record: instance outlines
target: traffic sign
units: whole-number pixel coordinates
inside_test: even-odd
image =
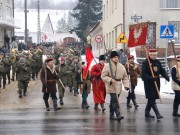
[[[172,25],[161,25],[160,28],[160,38],[174,38],[174,26]]]
[[[95,40],[97,43],[101,43],[103,41],[103,37],[101,35],[97,35],[95,38]]]
[[[126,37],[123,32],[119,35],[119,36],[117,40],[116,39],[116,43],[127,43],[128,41]]]

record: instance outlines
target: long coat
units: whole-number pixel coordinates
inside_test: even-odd
[[[172,81],[171,79],[171,84],[172,90],[180,91],[180,86],[178,85],[180,82],[179,78],[179,74],[177,73],[180,72],[180,68],[178,68],[178,71],[178,72],[177,72],[176,67],[177,66],[174,66],[171,71]],[[178,67],[180,66],[178,63]]]
[[[105,84],[103,80],[101,78],[101,73],[104,67],[104,65],[98,64],[97,64],[93,66],[91,70],[92,83],[93,93],[94,103],[104,103],[105,101],[105,97],[106,93]]]
[[[112,68],[112,72],[113,76],[112,74],[111,76],[110,65],[109,63],[105,65],[102,71],[101,77],[104,82],[105,82],[106,92],[107,93],[113,93],[120,94],[122,90],[122,82],[124,86],[125,87],[129,88],[129,82],[126,70],[124,66],[120,63],[115,64],[115,63],[111,61],[113,60],[110,60]],[[115,84],[110,84],[111,81],[114,75],[115,75],[115,79],[121,80],[122,81],[117,81],[117,83]]]
[[[141,75],[142,79],[144,82],[144,86],[145,94],[147,99],[159,99],[158,93],[157,93],[153,79],[150,69],[147,58],[144,62],[143,60],[142,66],[142,70]],[[153,60],[149,58],[155,77],[159,77],[161,74],[167,81],[169,79],[168,75],[165,70],[162,66],[160,61],[156,59],[154,60]],[[160,92],[160,78],[158,78],[158,80],[156,82],[159,90]]]
[[[125,66],[125,67],[128,72],[128,66],[129,68],[129,72],[130,76],[131,85],[136,86],[137,86],[137,79],[139,74],[140,76],[141,71],[140,73],[140,69],[139,66],[135,63],[133,64],[129,64],[129,66],[128,65],[127,63]]]
[[[44,68],[42,68],[40,77],[42,84],[42,92],[47,93],[53,93],[57,92],[56,85],[56,80],[57,76],[56,78],[55,66],[54,65],[53,69],[51,69],[47,66],[44,70]],[[47,73],[47,84],[46,86],[45,75],[45,69]]]

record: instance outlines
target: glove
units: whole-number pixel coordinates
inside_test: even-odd
[[[158,81],[159,79],[159,77],[155,77],[151,79],[154,81]]]

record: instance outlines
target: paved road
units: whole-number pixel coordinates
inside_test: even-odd
[[[67,90],[65,97],[65,104],[61,110],[57,112],[52,111],[48,112],[45,111],[44,104],[42,98],[41,88],[41,84],[39,80],[35,81],[32,81],[29,85],[27,96],[19,100],[16,86],[17,88],[17,82],[13,82],[5,89],[1,89],[0,98],[0,109],[0,135],[65,135],[87,135],[85,134],[94,135],[114,135],[118,134],[125,135],[150,135],[154,134],[163,135],[179,135],[180,131],[180,119],[174,118],[171,116],[172,110],[172,100],[163,99],[163,104],[158,104],[160,111],[165,118],[161,120],[152,119],[150,120],[144,118],[144,110],[146,101],[143,96],[138,96],[137,100],[140,106],[138,110],[133,109],[126,109],[126,97],[127,93],[125,91],[121,96],[121,102],[123,113],[125,117],[119,124],[117,121],[110,121],[108,115],[109,117],[108,106],[109,100],[109,96],[107,96],[106,105],[107,109],[105,113],[99,112],[94,112],[93,108],[93,104],[92,93],[89,97],[89,102],[90,106],[91,106],[89,110],[83,110],[80,108],[81,100],[81,96],[74,97],[72,93]],[[50,103],[52,108],[52,102]]]

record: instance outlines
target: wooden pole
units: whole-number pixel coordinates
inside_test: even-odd
[[[151,66],[150,59],[149,61],[149,56],[147,52],[146,46],[144,46],[144,49],[146,54],[146,58],[147,58],[150,69],[153,79],[155,77],[154,74],[153,70]],[[156,80],[155,82],[154,80],[154,84],[159,97],[160,101],[161,105],[162,103],[162,101],[159,91],[157,84]]]

